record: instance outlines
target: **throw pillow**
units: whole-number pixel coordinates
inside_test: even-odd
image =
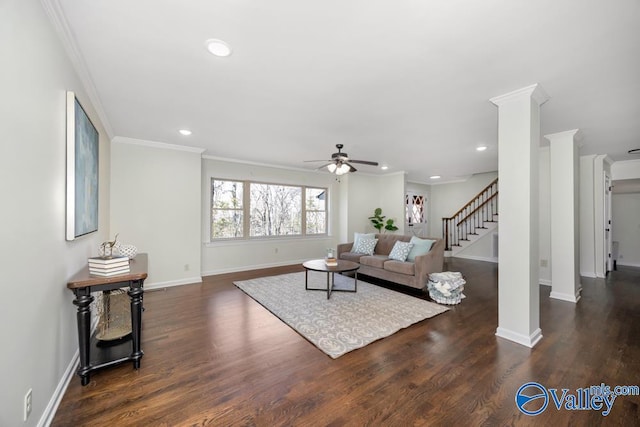
[[[407,261],[414,262],[416,256],[423,255],[427,254],[431,248],[435,240],[423,239],[413,236],[410,241],[413,245],[413,246],[407,257]]]
[[[356,233],[358,232],[354,233],[354,241],[351,252],[356,252],[355,249],[359,243],[360,239],[374,239],[375,235],[372,233]]]
[[[364,239],[360,238],[358,242],[358,246],[354,245],[353,252],[368,255],[373,255],[375,247],[379,239]]]
[[[407,258],[411,250],[414,245],[409,242],[396,241],[389,255],[390,259],[396,260],[404,262]]]

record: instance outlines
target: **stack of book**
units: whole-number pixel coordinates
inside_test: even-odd
[[[90,275],[105,277],[128,273],[130,271],[129,258],[125,256],[118,256],[109,258],[99,257],[93,257],[88,259]]]
[[[338,264],[337,259],[334,257],[327,257],[326,256],[325,261],[326,266],[337,266]]]

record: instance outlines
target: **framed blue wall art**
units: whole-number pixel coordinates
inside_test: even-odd
[[[98,230],[98,206],[99,134],[83,108],[75,96],[74,92],[68,91],[66,100],[67,108],[67,133],[66,186],[66,240],[70,241]]]

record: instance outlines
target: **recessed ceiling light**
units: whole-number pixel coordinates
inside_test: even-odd
[[[210,39],[206,41],[206,46],[208,51],[215,56],[224,57],[231,55],[232,51],[229,45],[225,42],[221,40],[215,39]]]
[[[479,146],[475,149],[478,151],[484,151],[489,147],[485,146]]]
[[[382,170],[387,170],[388,168],[388,166],[384,165],[382,166],[381,167]]]
[[[184,136],[188,136],[192,134],[192,132],[190,130],[186,129],[181,129],[180,128],[179,133]]]
[[[439,179],[442,177],[439,175],[432,175],[434,176],[430,176],[430,179],[436,180],[434,179]]]

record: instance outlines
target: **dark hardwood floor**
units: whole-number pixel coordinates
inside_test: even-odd
[[[142,348],[145,354],[137,372],[130,363],[93,373],[89,385],[82,387],[77,376],[71,382],[54,418],[53,426],[248,426],[437,425],[450,426],[561,425],[592,426],[604,425],[639,426],[640,396],[619,396],[610,414],[605,417],[598,411],[557,410],[552,404],[540,415],[533,417],[520,413],[513,400],[517,390],[524,382],[535,381],[549,388],[580,388],[602,383],[609,385],[640,385],[640,269],[620,267],[604,280],[583,278],[583,296],[578,305],[549,298],[550,287],[541,286],[541,327],[544,338],[533,350],[494,336],[497,325],[497,268],[496,264],[451,258],[446,268],[466,274],[465,300],[446,313],[421,322],[335,360],[327,356],[234,286],[232,281],[302,270],[299,266],[206,277],[203,283],[145,293]]]

